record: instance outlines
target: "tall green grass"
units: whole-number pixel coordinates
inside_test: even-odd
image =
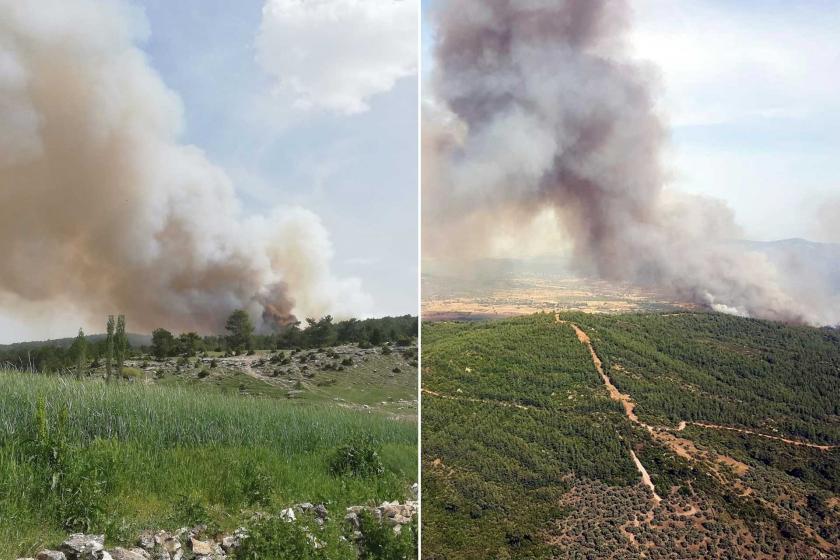
[[[227,395],[202,389],[168,388],[136,383],[106,383],[14,372],[0,372],[0,559],[26,555],[76,529],[106,532],[112,541],[130,541],[144,528],[172,528],[184,524],[210,521],[228,529],[240,523],[251,511],[276,509],[298,501],[325,502],[338,511],[351,504],[404,498],[407,486],[416,479],[416,426],[326,405],[305,404]],[[336,477],[329,473],[329,457],[335,449],[361,439],[376,442],[386,470],[380,477]],[[44,478],[56,471],[64,499],[54,496],[56,483]],[[42,403],[46,429],[38,423],[38,404]]]

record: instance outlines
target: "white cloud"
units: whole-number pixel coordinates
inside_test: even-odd
[[[281,96],[290,96],[295,107],[302,110],[318,109],[347,114],[366,112],[373,96],[391,91],[398,79],[416,74],[418,62],[418,0],[266,0],[263,9],[262,23],[256,42],[257,60],[263,69],[276,83],[276,92]]]
[[[664,107],[675,125],[711,125],[750,120],[804,119],[829,109],[840,110],[840,43],[836,40],[840,29],[840,4],[820,2],[783,3],[783,9],[773,8],[761,9],[718,0],[640,0],[634,5],[636,17],[631,43],[639,57],[652,61],[661,70],[665,89]]]

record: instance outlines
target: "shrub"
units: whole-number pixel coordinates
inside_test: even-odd
[[[351,357],[346,357],[348,358],[344,358],[341,363],[342,366],[349,366],[353,365],[353,361]]]
[[[313,542],[314,538],[304,525],[294,522],[288,522],[278,517],[271,517],[256,521],[247,528],[248,536],[236,550],[234,558],[238,560],[264,560],[278,558],[292,558],[300,560],[332,560],[325,549],[315,547]]]
[[[145,377],[145,373],[141,370],[136,368],[128,367],[123,367],[121,371],[121,377],[128,380],[141,379]]]
[[[364,511],[360,514],[360,529],[363,536],[359,544],[359,557],[368,560],[398,560],[416,558],[418,544],[417,535],[416,516],[411,524],[403,526],[399,533],[395,533],[393,528],[376,520],[370,512]]]
[[[217,534],[221,532],[221,528],[202,501],[198,496],[190,494],[180,494],[176,496],[176,506],[173,511],[175,512],[171,519],[174,524],[179,524],[203,525],[206,527],[205,532],[211,535]]]
[[[242,470],[239,475],[239,483],[241,488],[242,496],[246,504],[264,506],[268,505],[271,495],[271,490],[273,486],[271,478],[262,465],[253,459],[248,459],[242,466]]]
[[[203,379],[209,376],[211,374],[210,373],[209,369],[205,368],[203,368],[198,374],[198,378]]]
[[[329,462],[329,470],[335,476],[345,476],[368,477],[378,476],[384,473],[384,468],[379,454],[372,439],[368,437],[352,443],[344,445],[335,450]]]
[[[48,512],[67,530],[87,531],[102,520],[109,473],[113,469],[107,459],[88,452],[69,442],[67,435],[68,411],[66,405],[62,407],[55,419],[49,418],[44,398],[39,398],[35,411],[36,434],[27,447],[30,461],[40,466],[33,497],[43,511]]]
[[[383,355],[388,355],[392,354],[393,351],[392,350],[389,346],[383,346],[381,351]]]

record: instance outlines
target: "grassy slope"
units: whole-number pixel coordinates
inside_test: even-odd
[[[417,372],[400,353],[402,349],[395,349],[390,355],[374,354],[364,361],[356,361],[342,371],[314,370],[314,377],[301,379],[303,390],[296,394],[294,401],[310,403],[330,403],[341,402],[351,405],[368,405],[373,411],[400,415],[404,418],[416,416],[416,408],[400,401],[415,401],[417,396]],[[197,369],[186,370],[181,374],[169,374],[153,382],[167,386],[213,387],[227,394],[245,394],[263,397],[285,399],[292,385],[288,378],[278,380],[266,377],[259,379],[230,367],[210,368],[211,375],[203,379],[196,377]],[[257,352],[260,357],[268,357],[268,352]]]
[[[565,557],[575,550],[601,558],[628,544],[618,530],[633,509],[644,519],[648,504],[626,452],[632,444],[659,488],[676,492],[664,503],[695,503],[709,510],[704,527],[684,525],[681,517],[671,517],[673,526],[657,535],[638,534],[666,551],[676,542],[696,553],[701,550],[691,536],[720,536],[733,542],[743,539],[772,551],[779,546],[777,524],[790,534],[789,518],[814,527],[831,540],[830,515],[824,509],[836,497],[840,471],[837,451],[826,453],[733,434],[688,427],[683,437],[747,463],[751,469],[742,482],[755,489],[757,498],[788,504],[773,512],[756,500],[738,498],[700,466],[686,462],[652,440],[645,430],[630,424],[607,398],[586,351],[568,326],[554,324],[552,315],[539,315],[497,322],[472,324],[425,324],[423,334],[423,387],[460,399],[423,398],[424,558],[544,557],[553,553]],[[579,323],[588,333],[618,388],[634,397],[642,421],[673,426],[681,419],[696,419],[761,429],[776,428],[778,433],[837,443],[840,351],[836,332],[705,314],[595,316],[565,313],[563,318]],[[554,521],[581,537],[581,542],[558,549]],[[527,404],[535,408],[525,410],[466,401],[465,397]],[[579,483],[586,498],[576,505],[562,496]],[[736,536],[731,527],[744,528],[750,535]]]
[[[250,509],[275,509],[298,501],[327,502],[331,509],[372,501],[403,499],[408,485],[416,478],[416,426],[329,406],[230,395],[213,390],[199,390],[124,383],[105,384],[99,381],[73,381],[62,378],[4,372],[0,376],[0,473],[0,559],[29,554],[44,543],[52,543],[67,532],[33,496],[37,494],[39,466],[28,460],[27,442],[36,437],[35,409],[39,397],[44,399],[53,424],[64,404],[69,412],[67,440],[84,444],[84,449],[75,451],[69,461],[93,469],[103,467],[103,515],[89,530],[109,533],[110,539],[133,538],[142,528],[174,527],[198,521],[188,518],[203,510],[224,528],[238,525]],[[369,436],[379,442],[387,473],[377,480],[337,479],[328,474],[327,456],[337,446]],[[257,480],[269,494],[265,504],[255,505],[244,482]]]

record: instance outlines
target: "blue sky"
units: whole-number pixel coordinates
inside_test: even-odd
[[[670,176],[670,187],[723,199],[732,209],[747,238],[763,240],[799,237],[840,243],[840,228],[827,209],[840,207],[840,73],[840,0],[679,0],[631,0],[635,18],[630,42],[636,56],[657,66],[660,80],[659,109],[668,121],[671,137],[664,160]],[[433,36],[429,12],[435,1],[424,0],[424,76],[430,71]]]
[[[231,175],[246,209],[255,212],[280,204],[299,205],[318,213],[331,235],[335,253],[333,267],[336,275],[361,277],[365,289],[373,298],[375,315],[417,313],[417,75],[398,78],[392,88],[368,97],[369,110],[350,115],[330,110],[296,111],[287,97],[271,95],[276,81],[256,60],[263,0],[224,1],[220,0],[132,0],[145,14],[149,36],[140,45],[166,84],[181,97],[185,119],[182,141],[199,146]]]

